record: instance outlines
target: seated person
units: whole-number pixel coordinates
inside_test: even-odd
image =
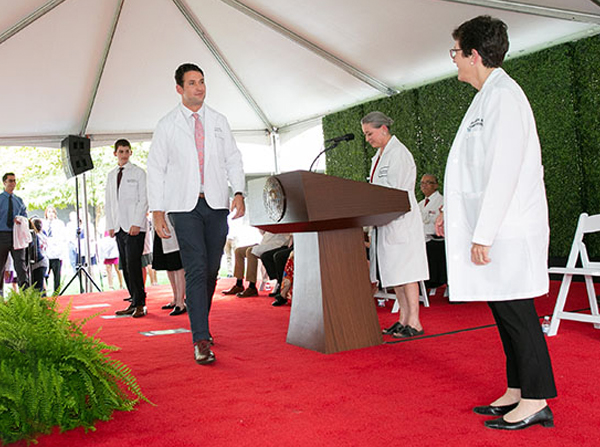
[[[272,302],[272,306],[280,306],[285,305],[292,296],[293,292],[294,261],[294,254],[291,250],[287,259],[285,266],[282,280],[281,284],[280,292],[274,295],[275,301]]]
[[[235,285],[228,290],[223,292],[224,295],[235,295],[242,298],[249,297],[258,296],[258,291],[256,287],[258,260],[261,255],[266,251],[286,245],[289,240],[289,234],[274,234],[261,230],[263,237],[261,241],[258,245],[246,246],[236,248],[235,253],[234,275],[237,280]],[[244,267],[246,267],[246,273],[245,278],[249,284],[245,290],[243,285],[244,275]]]
[[[430,279],[425,282],[428,288],[434,288],[447,283],[445,249],[443,239],[436,236],[435,231],[435,221],[440,213],[440,209],[443,204],[443,197],[438,191],[438,180],[434,175],[428,174],[424,174],[419,185],[425,197],[418,205],[421,212],[424,228],[427,255]]]
[[[280,293],[283,279],[285,266],[289,256],[293,249],[293,239],[291,235],[289,237],[288,243],[280,247],[266,251],[260,256],[261,261],[268,275],[271,280],[275,279],[277,282],[275,289],[269,295],[270,297],[274,297]]]

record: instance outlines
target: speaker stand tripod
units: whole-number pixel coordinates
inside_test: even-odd
[[[79,191],[78,185],[79,183],[79,177],[75,175],[75,187],[76,203],[75,203],[77,215],[77,227],[76,231],[77,243],[77,261],[74,274],[59,294],[61,297],[73,281],[77,278],[79,278],[80,294],[84,294],[83,279],[84,275],[94,287],[100,292],[102,291],[87,270],[87,263],[82,262],[81,251],[81,237],[82,231],[80,225]],[[90,261],[89,250],[87,250],[88,254],[86,261]],[[83,174],[83,180],[85,183],[85,174]],[[87,212],[87,202],[84,204]],[[89,238],[89,234],[85,236]]]

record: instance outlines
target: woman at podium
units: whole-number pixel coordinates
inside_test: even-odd
[[[378,151],[373,158],[370,174],[370,183],[376,185],[408,191],[411,210],[388,224],[373,229],[371,240],[370,257],[371,282],[379,281],[381,288],[394,288],[400,309],[398,322],[383,330],[383,334],[390,334],[396,338],[403,338],[424,335],[424,330],[419,318],[419,281],[429,279],[424,233],[419,209],[415,194],[415,186],[417,171],[412,154],[396,137],[391,135],[390,130],[393,120],[381,112],[375,111],[366,115],[361,121],[362,128],[366,141]]]

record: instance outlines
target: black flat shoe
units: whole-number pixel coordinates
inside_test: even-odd
[[[401,323],[397,322],[396,322],[391,326],[382,330],[382,334],[386,335],[390,335],[396,332],[400,332],[404,327]]]
[[[491,405],[487,406],[478,406],[473,408],[473,410],[476,414],[488,416],[502,416],[513,410],[518,404],[518,402],[512,404],[500,406],[495,406]]]
[[[285,305],[289,301],[286,299],[279,294],[275,296],[275,301],[272,302],[271,305],[276,307]]]
[[[514,422],[508,422],[502,417],[484,422],[485,426],[492,429],[515,430],[525,429],[526,428],[536,424],[540,424],[545,427],[554,427],[553,414],[548,405],[541,410],[527,417],[520,421]]]
[[[408,338],[423,335],[424,333],[424,329],[418,330],[417,330],[411,326],[407,325],[408,326],[404,326],[402,330],[393,333],[392,336],[395,338]]]
[[[187,311],[187,309],[184,305],[183,307],[175,306],[172,312],[169,313],[170,316],[174,316],[186,313]]]
[[[161,309],[165,310],[172,309],[176,307],[174,303],[169,303],[167,304],[162,306]]]

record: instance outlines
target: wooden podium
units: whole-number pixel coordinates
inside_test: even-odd
[[[381,226],[410,210],[408,194],[403,191],[305,171],[295,171],[249,182],[248,207],[251,225],[273,233],[294,232],[294,290],[287,342],[291,344],[327,354],[382,344],[382,335],[371,290],[362,226]]]

